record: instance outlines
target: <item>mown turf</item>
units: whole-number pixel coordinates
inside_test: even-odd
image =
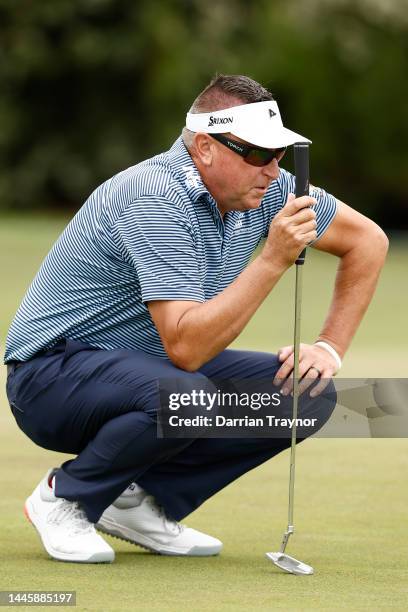
[[[80,610],[206,610],[337,609],[403,609],[407,599],[406,518],[408,495],[405,484],[408,465],[407,440],[310,440],[298,447],[295,525],[296,532],[287,552],[313,565],[316,573],[311,577],[296,577],[283,574],[264,557],[264,553],[278,548],[286,520],[288,457],[286,453],[244,477],[219,494],[192,515],[187,523],[223,539],[225,547],[220,558],[190,559],[158,557],[115,539],[109,539],[117,554],[115,563],[110,566],[92,566],[57,563],[47,558],[32,527],[25,519],[22,512],[24,498],[49,466],[60,462],[64,458],[36,448],[17,431],[3,409],[1,421],[3,468],[1,474],[3,493],[0,506],[2,553],[0,589],[76,590]]]
[[[13,589],[77,590],[77,609],[90,610],[224,611],[270,610],[277,609],[302,610],[405,610],[408,598],[407,575],[407,504],[408,442],[404,439],[312,439],[298,446],[295,518],[296,532],[289,545],[288,552],[314,566],[316,574],[310,577],[295,577],[281,573],[263,554],[267,551],[278,549],[287,518],[288,453],[284,454],[245,476],[212,499],[189,518],[188,524],[212,533],[224,541],[224,551],[219,558],[189,559],[160,557],[110,538],[117,553],[115,564],[107,566],[92,566],[58,563],[47,558],[32,527],[22,515],[23,502],[49,466],[61,463],[66,457],[37,448],[16,428],[2,391],[0,398],[0,472],[2,491],[0,498],[0,590]],[[407,252],[400,243],[393,247],[376,297],[345,363],[343,374],[350,376],[406,376],[406,338],[403,303],[407,304],[407,290],[403,275],[407,266]],[[2,270],[1,331],[2,342],[11,317],[41,259],[64,224],[63,220],[3,220],[0,224],[0,266]],[[293,291],[293,277],[288,274],[235,345],[272,351],[291,340]],[[303,336],[307,340],[316,332],[328,302],[333,264],[319,254],[312,253],[305,269],[305,286]],[[2,389],[5,371],[2,367]]]

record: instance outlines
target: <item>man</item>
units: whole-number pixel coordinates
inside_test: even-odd
[[[313,189],[312,196],[294,198],[294,177],[278,167],[287,146],[306,139],[283,127],[277,104],[267,90],[246,76],[217,76],[193,103],[182,135],[169,151],[119,173],[96,189],[62,234],[43,263],[17,313],[8,335],[5,360],[9,367],[7,389],[10,405],[19,427],[40,447],[78,455],[57,469],[51,469],[26,502],[25,511],[52,557],[69,561],[112,562],[115,553],[93,527],[162,554],[213,555],[221,551],[222,542],[177,522],[230,482],[288,447],[289,439],[216,439],[158,438],[156,428],[160,380],[176,378],[181,387],[204,386],[214,379],[258,378],[283,383],[282,393],[288,393],[293,365],[293,347],[283,347],[277,355],[227,349],[307,244],[340,258],[332,305],[316,343],[301,346],[300,375],[316,381],[334,375],[371,299],[387,250],[387,238],[378,226],[321,189]],[[251,255],[262,240],[266,239],[258,256],[248,264]]]

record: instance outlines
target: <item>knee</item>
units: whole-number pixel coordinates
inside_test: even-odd
[[[308,432],[305,438],[315,434],[324,426],[331,416],[335,408],[337,400],[337,395],[334,383],[331,379],[329,383],[323,392],[318,396],[314,398],[310,398],[308,391],[307,395],[301,403],[299,411],[299,416],[305,424],[303,429]]]
[[[205,398],[217,391],[214,383],[204,375],[198,372],[191,373],[181,371],[171,378],[163,378],[157,380],[158,392],[158,397],[156,402],[148,407],[145,411],[150,417],[155,418],[158,410],[166,413],[179,410],[183,410],[183,416],[194,416],[201,411],[205,409]]]

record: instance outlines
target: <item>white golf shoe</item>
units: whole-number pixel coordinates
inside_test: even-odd
[[[114,560],[114,551],[95,530],[94,524],[89,521],[78,503],[56,497],[49,482],[53,469],[49,471],[26,501],[24,510],[27,517],[36,529],[48,554],[56,560],[87,563],[108,563]]]
[[[163,555],[206,556],[216,555],[221,551],[222,542],[215,538],[181,524],[167,517],[163,508],[156,503],[153,497],[149,495],[136,485],[131,485],[112,505],[107,508],[97,523],[96,528],[100,531]]]

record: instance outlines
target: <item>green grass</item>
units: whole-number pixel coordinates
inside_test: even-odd
[[[408,465],[408,442],[404,439],[311,439],[298,447],[295,519],[296,530],[287,551],[315,567],[315,576],[297,577],[283,574],[264,558],[264,552],[278,549],[286,522],[288,467],[287,452],[248,474],[216,496],[188,518],[187,524],[209,532],[223,540],[225,548],[220,558],[186,559],[155,556],[117,540],[110,540],[118,555],[112,566],[92,566],[58,563],[47,558],[33,529],[22,516],[23,501],[49,466],[59,464],[67,457],[39,449],[16,428],[3,391],[0,396],[0,441],[2,494],[0,498],[0,590],[77,590],[77,609],[89,610],[219,611],[316,610],[405,610],[408,596],[406,550],[408,490],[405,483]],[[401,241],[393,245],[376,297],[345,361],[344,374],[350,376],[406,376],[406,329],[405,318],[407,295],[405,276],[408,260],[408,251]],[[2,271],[1,330],[2,343],[14,312],[39,264],[65,223],[64,219],[3,218],[0,222],[0,267]],[[291,340],[293,321],[293,275],[289,272],[238,340],[236,346],[272,351]],[[317,332],[328,303],[335,263],[318,253],[310,253],[304,275],[303,339],[312,339]],[[1,382],[4,389],[5,370],[1,368]]]
[[[3,344],[10,323],[20,302],[46,254],[67,223],[67,219],[62,217],[32,217],[22,216],[17,218],[11,217],[0,218],[0,264],[2,292],[0,318],[0,337]]]

